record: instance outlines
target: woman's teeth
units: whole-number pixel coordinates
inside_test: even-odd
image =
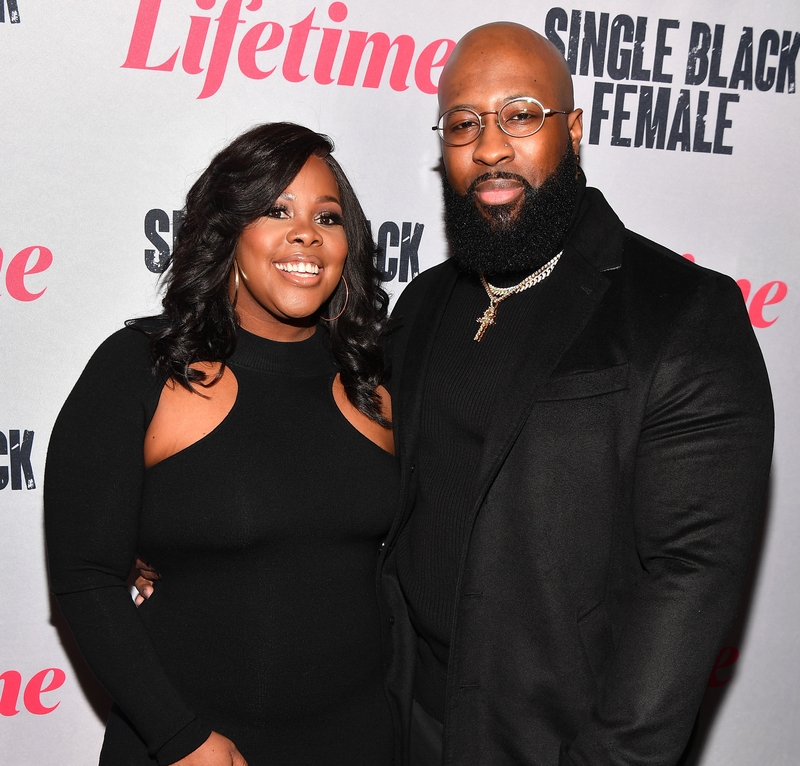
[[[320,269],[316,264],[303,262],[291,262],[289,263],[276,263],[275,266],[280,270],[291,273],[305,273],[314,275],[318,274]]]

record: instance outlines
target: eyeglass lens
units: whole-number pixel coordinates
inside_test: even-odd
[[[509,135],[520,137],[532,135],[542,126],[545,118],[544,110],[538,102],[528,99],[517,99],[509,102],[500,109],[498,119],[501,128]],[[447,112],[440,118],[439,131],[445,141],[453,145],[462,145],[475,141],[481,130],[480,117],[475,111],[463,109]],[[487,113],[486,118],[491,117]]]

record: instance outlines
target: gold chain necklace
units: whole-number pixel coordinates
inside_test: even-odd
[[[482,316],[476,319],[480,326],[474,338],[479,343],[489,326],[496,324],[497,307],[504,300],[512,295],[523,291],[542,281],[551,274],[561,255],[560,251],[556,256],[535,272],[514,286],[503,288],[496,287],[488,283],[482,271],[479,273],[480,279],[490,299],[490,304]]]

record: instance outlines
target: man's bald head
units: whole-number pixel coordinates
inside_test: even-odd
[[[466,33],[458,43],[443,69],[439,85],[441,112],[448,108],[442,102],[442,93],[447,92],[448,84],[462,74],[464,69],[471,71],[503,65],[510,68],[527,67],[558,99],[558,104],[546,104],[551,107],[570,111],[574,110],[573,84],[567,63],[556,47],[542,35],[523,25],[511,22],[494,22],[476,28]]]

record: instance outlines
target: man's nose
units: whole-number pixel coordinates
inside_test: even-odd
[[[483,117],[484,127],[475,144],[473,155],[473,161],[477,163],[491,166],[514,159],[514,151],[509,141],[509,136],[499,128],[497,115],[491,114]]]

